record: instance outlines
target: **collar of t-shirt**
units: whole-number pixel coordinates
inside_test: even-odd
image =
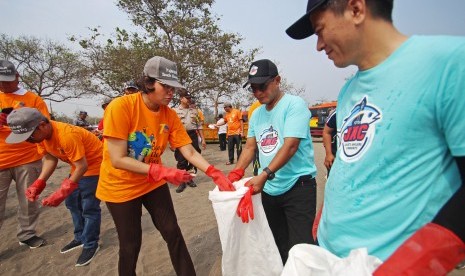
[[[18,87],[20,88],[16,91],[11,94],[13,94],[21,96],[25,94],[26,94],[27,90],[21,87]]]

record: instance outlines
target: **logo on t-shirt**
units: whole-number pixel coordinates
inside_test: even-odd
[[[274,151],[279,145],[280,144],[278,136],[278,132],[271,126],[269,128],[265,129],[262,133],[259,138],[258,145],[259,149],[261,150],[264,155],[271,155]]]
[[[365,96],[359,103],[355,105],[348,116],[344,118],[340,133],[340,155],[341,159],[347,162],[354,162],[361,158],[369,148],[375,136],[375,123],[382,119],[382,115],[380,109],[374,105],[367,102],[367,97]]]
[[[135,132],[130,133],[128,137],[128,156],[143,162],[144,158],[152,153],[152,142],[151,142],[149,137],[143,132],[139,131],[135,131]]]

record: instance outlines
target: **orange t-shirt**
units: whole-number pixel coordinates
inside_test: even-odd
[[[160,106],[159,112],[154,112],[148,109],[144,103],[142,97],[142,93],[136,93],[117,98],[110,103],[106,109],[104,115],[104,137],[107,138],[111,137],[128,141],[128,156],[132,157],[142,162],[162,164],[161,157],[169,142],[172,147],[177,148],[192,143],[175,111],[166,106]],[[157,183],[151,183],[147,182],[147,175],[114,168],[111,162],[107,146],[107,139],[104,139],[104,143],[103,160],[100,172],[100,176],[96,194],[97,198],[109,202],[125,202],[141,196],[157,188],[166,183],[163,179]]]
[[[257,99],[255,102],[253,102],[248,111],[248,120],[250,123],[250,120],[252,116],[252,115],[256,108],[257,108],[262,105],[261,104]]]
[[[224,117],[227,123],[228,128],[227,132],[227,136],[234,135],[240,135],[241,129],[242,112],[237,109],[231,109],[230,113],[226,112],[224,116]]]
[[[83,176],[92,176],[99,175],[100,167],[102,160],[102,143],[96,136],[84,128],[60,122],[50,121],[53,130],[51,138],[43,141],[37,145],[39,152],[47,153],[71,165],[71,175],[75,169],[73,163],[85,157],[88,165],[88,169]]]
[[[11,168],[40,160],[44,155],[38,152],[35,144],[24,142],[16,144],[7,144],[5,141],[6,137],[11,133],[9,126],[0,127],[0,169]],[[27,91],[22,88],[13,93],[6,93],[0,92],[0,109],[8,108],[11,107],[15,109],[22,107],[29,107],[38,109],[42,114],[48,118],[51,118],[46,105],[42,98],[30,91]]]

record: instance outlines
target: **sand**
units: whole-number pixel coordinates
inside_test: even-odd
[[[0,275],[117,275],[118,245],[117,235],[111,217],[105,204],[101,202],[102,218],[100,242],[100,250],[94,259],[87,267],[74,267],[75,263],[80,253],[80,248],[65,254],[60,254],[59,250],[73,239],[73,227],[70,215],[63,202],[60,206],[54,208],[46,207],[41,208],[41,215],[37,230],[39,235],[47,240],[47,245],[33,250],[19,245],[16,237],[17,225],[16,215],[17,203],[15,187],[11,184],[7,202],[6,219],[0,231]],[[170,185],[170,189],[179,223],[193,261],[198,276],[210,275],[214,276],[221,275],[221,248],[216,221],[211,204],[208,198],[208,192],[214,188],[213,182],[200,171],[194,181],[199,185],[195,188],[187,187],[185,191],[179,194],[175,192],[175,187]],[[144,209],[142,218],[143,240],[137,266],[137,275],[175,275],[167,250],[165,243],[151,222],[150,217]],[[209,144],[203,154],[208,161],[226,173],[234,167],[224,165],[228,158],[226,151],[219,151],[218,144]],[[315,142],[315,159],[318,169],[318,205],[321,201],[325,182],[324,176],[327,171],[323,168],[324,152],[321,142]],[[56,189],[69,172],[68,164],[60,163],[41,196],[42,199]],[[167,150],[162,158],[167,166],[175,166],[175,162],[171,151]],[[465,275],[465,271],[456,271],[450,275]],[[248,169],[245,176],[251,176],[252,172]]]

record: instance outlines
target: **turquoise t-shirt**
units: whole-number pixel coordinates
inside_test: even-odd
[[[385,61],[373,68],[359,72],[347,82],[340,92],[337,109],[338,149],[337,156],[325,188],[324,209],[318,231],[318,240],[321,246],[341,257],[347,256],[351,249],[367,247],[370,254],[384,260],[388,257],[411,235],[434,218],[440,209],[459,188],[461,180],[454,156],[465,156],[465,37],[442,37],[413,36],[404,43]]]
[[[275,179],[266,181],[263,191],[273,196],[282,194],[290,190],[300,176],[311,174],[314,178],[316,175],[316,168],[314,162],[314,152],[309,128],[310,112],[306,104],[301,98],[291,95],[285,94],[271,111],[267,111],[265,105],[258,107],[254,112],[249,124],[248,137],[255,137],[259,151],[260,168],[258,173],[261,173],[262,169],[268,166],[271,161],[284,143],[284,138],[289,137],[300,138],[299,146],[297,151],[291,159],[281,168],[275,174]]]

